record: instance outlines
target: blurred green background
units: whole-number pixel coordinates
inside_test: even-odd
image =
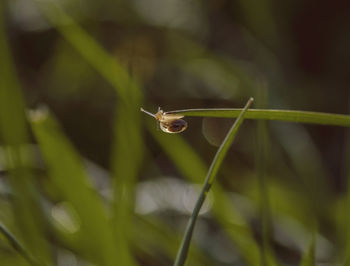
[[[350,2],[343,0],[330,1],[302,0],[223,0],[209,1],[187,0],[63,0],[1,0],[0,24],[0,222],[14,235],[27,251],[34,265],[74,266],[79,265],[172,265],[201,184],[216,150],[233,121],[228,119],[188,117],[188,130],[178,135],[170,135],[158,130],[154,119],[140,112],[140,106],[154,113],[160,105],[165,111],[190,108],[241,108],[250,96],[255,98],[254,108],[288,109],[347,114],[349,109],[350,53]],[[187,265],[346,265],[349,252],[350,220],[347,213],[350,200],[347,196],[348,162],[348,142],[346,128],[278,122],[260,122],[248,120],[244,122],[236,140],[228,155],[198,220]],[[5,237],[0,236],[0,266],[28,265],[28,260],[13,248]]]

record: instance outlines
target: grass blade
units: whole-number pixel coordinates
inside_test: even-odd
[[[275,255],[271,244],[273,232],[269,193],[268,189],[269,185],[269,176],[267,175],[268,157],[270,145],[268,133],[267,121],[263,120],[257,120],[256,137],[256,151],[255,160],[257,176],[259,196],[259,206],[261,225],[260,223],[261,235],[261,246],[262,244],[261,253],[262,265],[270,266],[274,266],[278,265],[278,261]],[[266,86],[263,82],[260,86],[257,94],[259,105],[264,108],[267,104],[268,92]]]
[[[199,212],[210,189],[226,154],[233,141],[236,134],[240,126],[243,121],[243,117],[245,113],[252,103],[254,98],[250,98],[226,136],[223,142],[219,148],[213,160],[206,177],[203,187],[192,214],[191,218],[189,222],[177,256],[174,265],[177,266],[181,266],[185,263],[187,256],[194,228]]]
[[[134,190],[135,183],[142,154],[142,143],[140,133],[140,112],[138,111],[142,100],[142,93],[137,84],[115,57],[109,54],[64,11],[59,4],[34,0],[36,2],[42,13],[48,20],[91,66],[113,86],[121,101],[118,105],[115,114],[116,116],[114,126],[115,131],[111,163],[112,172],[114,184],[114,207],[113,212],[114,232],[116,236],[119,259],[119,263],[126,266],[136,264],[129,249],[129,230],[132,219],[133,212]]]
[[[258,245],[249,226],[238,210],[225,190],[220,184],[216,184],[211,190],[213,197],[213,215],[222,228],[237,248],[238,251],[248,265],[260,265],[260,253]],[[172,135],[159,133],[155,128],[154,121],[150,121],[147,125],[149,131],[176,166],[182,175],[190,182],[195,183],[199,183],[203,182],[202,177],[206,175],[208,168],[198,155],[184,139],[178,135]]]
[[[10,53],[10,49],[7,42],[4,22],[5,18],[4,11],[5,1],[0,1],[0,56],[1,60],[0,75],[0,141],[4,148],[6,167],[9,173],[9,181],[13,195],[12,207],[15,217],[15,222],[19,233],[18,235],[19,239],[30,253],[38,261],[38,265],[51,264],[51,255],[49,251],[49,246],[45,238],[44,221],[42,210],[39,201],[39,194],[35,185],[33,175],[30,169],[33,165],[31,160],[33,155],[28,152],[27,146],[29,142],[28,130],[25,115],[25,105],[19,84],[16,78],[14,67]]]
[[[181,240],[181,236],[176,232],[169,226],[163,222],[153,217],[143,217],[139,216],[135,221],[133,228],[135,241],[134,240],[134,244],[140,250],[151,255],[155,259],[160,259],[165,257],[161,254],[166,254],[168,258],[176,257],[177,248]],[[189,256],[192,260],[189,260],[190,265],[203,266],[213,266],[220,265],[209,255],[201,249],[194,245],[193,245],[189,252]],[[164,261],[162,263],[154,264],[152,265],[169,265],[168,260],[166,264]],[[141,230],[142,234],[139,234]]]
[[[142,158],[143,150],[143,146],[140,127],[140,113],[137,107],[133,108],[128,108],[124,104],[120,104],[116,109],[115,126],[115,133],[111,163],[113,177],[114,195],[113,225],[119,252],[119,263],[126,266],[138,264],[133,257],[130,248],[130,241],[132,233],[132,227],[134,211],[135,188]]]
[[[350,115],[336,114],[318,112],[300,111],[294,110],[260,109],[249,109],[245,115],[245,119],[254,119],[271,120],[288,122],[303,123],[317,124],[324,125],[332,125],[337,126],[350,127]],[[208,117],[231,118],[238,117],[242,109],[236,108],[228,109],[224,108],[214,109],[207,108],[209,109],[188,109],[171,111],[165,112],[167,113],[180,114],[185,116]]]
[[[98,265],[118,265],[118,255],[112,232],[111,225],[107,218],[106,212],[97,192],[91,185],[88,179],[83,165],[79,156],[69,141],[64,135],[55,119],[47,113],[39,113],[32,114],[32,126],[34,134],[37,140],[44,160],[48,168],[49,172],[50,181],[56,189],[62,200],[67,202],[73,207],[80,219],[80,224],[78,235],[79,247],[90,260]]]
[[[77,51],[84,59],[114,87],[118,95],[125,103],[129,103],[131,99],[130,97],[130,92],[135,95],[134,99],[141,97],[140,92],[137,86],[130,86],[130,84],[134,84],[131,80],[131,78],[125,68],[118,62],[117,58],[111,56],[61,8],[60,5],[51,1],[45,1],[33,0],[37,5],[41,12],[46,18]]]

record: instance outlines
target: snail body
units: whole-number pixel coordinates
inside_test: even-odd
[[[154,114],[145,110],[141,107],[141,111],[155,118],[158,123],[162,131],[168,133],[178,133],[182,132],[186,129],[188,125],[186,121],[182,119],[185,116],[173,114],[167,114],[163,112],[164,111],[159,108],[158,107],[158,112]]]

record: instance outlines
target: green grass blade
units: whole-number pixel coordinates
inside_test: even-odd
[[[163,256],[158,253],[166,254],[169,259],[176,256],[177,249],[179,244],[181,240],[181,236],[165,223],[153,217],[137,217],[134,224],[133,228],[135,241],[134,243],[141,251],[149,254],[156,259],[160,259],[165,256]],[[192,260],[189,260],[191,266],[193,265],[202,266],[211,266],[220,265],[213,260],[213,258],[195,245],[189,250],[189,256]],[[155,265],[167,265],[169,264],[164,262]],[[141,230],[142,234],[139,234]]]
[[[72,205],[80,219],[80,228],[78,238],[80,248],[86,258],[99,265],[118,265],[118,252],[113,237],[111,225],[108,220],[104,208],[97,192],[91,185],[79,156],[67,138],[63,135],[59,126],[54,118],[48,114],[38,112],[32,115],[32,128],[39,145],[44,160],[48,168],[50,181],[62,199]]]
[[[116,58],[109,54],[88,34],[56,3],[52,1],[47,1],[33,0],[37,5],[44,16],[62,35],[77,51],[83,58],[115,88],[118,95],[125,103],[129,103],[131,99],[136,99],[141,96],[137,86],[129,86],[132,84],[131,79],[127,71],[121,65]],[[130,99],[130,91],[135,96]]]
[[[255,159],[259,196],[259,208],[260,212],[262,244],[261,253],[262,265],[271,266],[277,266],[278,262],[271,244],[273,233],[270,202],[270,198],[268,189],[269,185],[269,178],[267,170],[269,164],[268,160],[269,148],[269,133],[266,120],[259,120],[256,124],[256,152]],[[268,92],[266,86],[261,84],[257,93],[257,101],[259,106],[263,107],[267,105]]]
[[[29,141],[28,130],[25,117],[25,106],[20,87],[16,77],[14,67],[6,37],[4,21],[5,20],[4,9],[5,1],[0,1],[0,56],[1,60],[0,75],[0,141],[4,148],[5,160],[6,167],[9,173],[9,181],[13,196],[12,205],[16,226],[19,232],[18,237],[25,247],[41,265],[51,263],[51,256],[48,248],[49,246],[45,238],[43,213],[40,207],[38,193],[31,170],[32,164],[32,154],[29,154],[27,147]]]
[[[253,236],[253,234],[250,228],[235,206],[233,204],[231,199],[224,189],[220,184],[216,184],[211,190],[213,197],[213,207],[212,209],[214,217],[228,236],[237,247],[239,253],[244,259],[247,264],[253,266],[260,265],[260,253],[259,248]],[[154,121],[148,120],[150,121],[147,125],[149,131],[176,166],[180,172],[189,182],[198,183],[202,183],[208,169],[205,164],[198,155],[182,137],[178,135],[173,135],[165,134],[156,130],[155,127]]]
[[[111,161],[112,167],[114,198],[113,214],[114,230],[116,237],[119,253],[119,263],[126,266],[136,264],[129,249],[129,230],[133,214],[134,188],[142,153],[142,143],[140,133],[140,116],[139,109],[142,99],[142,95],[141,91],[135,82],[121,65],[116,58],[110,55],[70,17],[65,12],[59,5],[52,2],[48,2],[36,1],[42,13],[48,20],[91,66],[99,73],[114,87],[117,94],[122,101],[118,105],[116,110],[114,142]]]
[[[291,110],[257,109],[250,109],[246,112],[245,117],[247,119],[256,119],[271,120],[287,122],[306,123],[312,124],[329,125],[348,127],[350,127],[350,115],[336,114],[317,112],[301,111]],[[180,114],[185,116],[208,117],[231,118],[238,117],[242,109],[237,108],[229,109],[209,109],[190,109],[170,111],[165,113],[173,113]]]
[[[192,213],[191,218],[186,229],[186,231],[175,261],[174,266],[181,266],[185,263],[187,256],[194,228],[199,212],[210,189],[226,154],[233,141],[240,126],[243,121],[243,117],[245,113],[252,103],[254,98],[250,98],[226,136],[224,140],[218,150],[214,158],[210,167],[199,197]]]
[[[130,248],[130,242],[132,231],[132,227],[134,211],[135,189],[143,152],[143,146],[140,125],[140,114],[139,110],[136,106],[132,109],[127,108],[124,104],[120,104],[117,108],[115,122],[115,134],[111,164],[114,184],[114,206],[113,225],[120,254],[119,264],[127,266],[132,265],[137,265],[136,261],[133,257]]]

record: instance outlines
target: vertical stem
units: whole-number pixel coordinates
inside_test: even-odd
[[[237,132],[243,120],[243,116],[252,103],[254,98],[250,98],[243,109],[231,128],[227,134],[224,140],[218,150],[213,160],[209,169],[204,183],[199,197],[197,201],[186,229],[185,234],[183,239],[174,264],[174,266],[180,266],[184,265],[187,257],[190,244],[194,228],[199,212],[210,189],[213,183],[214,179],[223,160],[229,148],[232,143]]]
[[[270,204],[268,194],[268,182],[266,172],[267,167],[268,141],[268,133],[266,121],[261,120],[257,122],[257,128],[256,135],[257,143],[256,162],[258,185],[260,208],[261,225],[262,243],[262,256],[261,261],[263,266],[269,266],[269,254],[271,250],[270,244],[271,238],[271,225]],[[258,87],[258,102],[259,106],[257,107],[265,108],[267,104],[267,90],[263,81]]]

